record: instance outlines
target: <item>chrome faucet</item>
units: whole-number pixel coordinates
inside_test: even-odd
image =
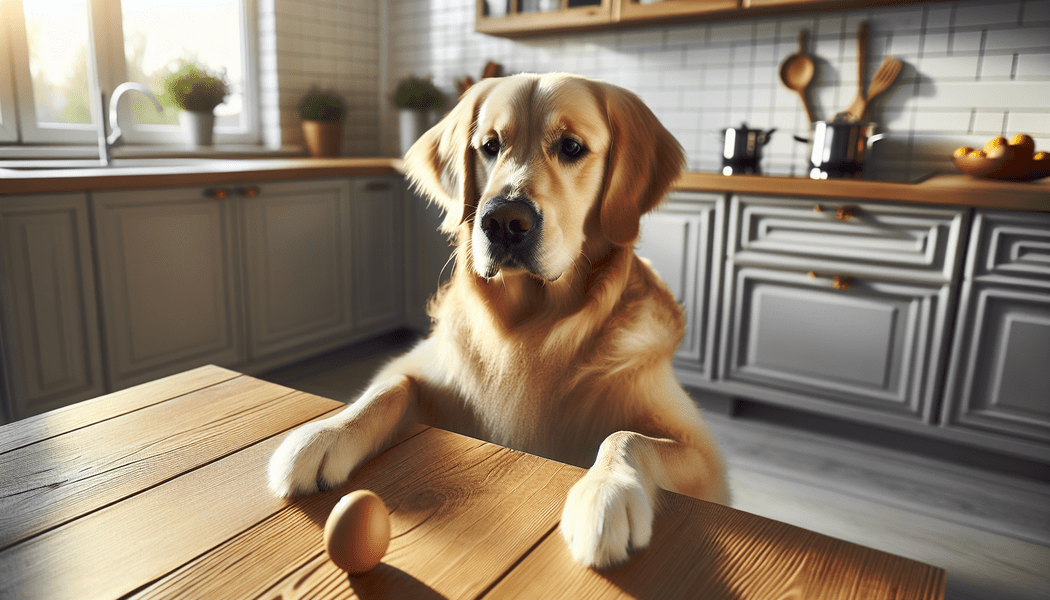
[[[98,137],[100,162],[102,166],[109,166],[112,160],[112,149],[124,143],[121,130],[118,121],[118,112],[119,102],[123,94],[132,90],[140,92],[150,98],[159,113],[163,113],[163,109],[158,100],[146,85],[135,82],[124,82],[116,87],[109,103],[108,120],[106,108],[106,95],[102,91],[101,100],[102,115],[98,121]],[[107,136],[107,125],[111,125],[113,131]]]

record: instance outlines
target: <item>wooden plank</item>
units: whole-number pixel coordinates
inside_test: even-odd
[[[581,470],[439,430],[427,430],[369,461],[340,489],[296,500],[285,510],[169,576],[140,591],[135,598],[295,598],[412,597],[477,597],[555,526],[568,488],[583,474]],[[331,509],[342,495],[361,488],[377,491],[391,511],[392,541],[383,563],[366,575],[350,577],[329,560],[323,550],[323,527]]]
[[[632,557],[625,565],[602,572],[580,567],[571,560],[566,544],[558,532],[549,536],[485,597],[490,598],[527,597],[546,598],[579,597],[740,599],[745,598],[892,598],[900,600],[942,598],[945,580],[944,570],[757,516],[675,494],[665,493],[650,547]]]
[[[152,581],[241,532],[282,508],[285,503],[269,494],[265,482],[265,464],[281,439],[274,437],[183,475],[149,490],[23,542],[0,552],[0,598],[46,598],[51,599],[118,598]]]
[[[160,379],[25,419],[0,427],[0,454],[137,410],[240,376],[239,373],[213,365],[209,365]]]
[[[0,472],[5,476],[0,488],[0,550],[9,546],[232,453],[335,408],[342,408],[343,404],[243,376],[171,400],[0,455]]]

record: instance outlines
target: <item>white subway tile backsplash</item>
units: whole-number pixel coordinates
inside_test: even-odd
[[[429,75],[451,97],[455,81],[469,74],[476,79],[487,60],[503,63],[506,73],[569,71],[609,81],[637,91],[680,139],[692,168],[719,170],[720,130],[746,120],[751,127],[778,128],[766,152],[765,172],[786,173],[803,170],[805,146],[794,141],[792,135],[807,135],[809,127],[797,95],[779,83],[778,69],[782,59],[796,51],[799,30],[810,31],[809,52],[816,54],[820,68],[810,94],[817,118],[830,118],[851,103],[857,91],[856,34],[860,21],[870,22],[871,37],[865,75],[869,80],[887,53],[904,60],[905,68],[896,84],[873,107],[872,115],[894,138],[894,153],[902,163],[947,164],[949,151],[968,140],[1021,131],[1050,139],[1050,0],[966,0],[653,26],[506,40],[473,33],[474,0],[396,0],[380,11],[379,0],[269,0],[260,2],[259,39],[264,75],[263,117],[268,145],[279,135],[284,143],[295,143],[301,135],[293,109],[301,94],[312,85],[334,88],[346,96],[352,107],[344,146],[350,154],[372,154],[391,150],[379,131],[396,131],[392,110],[385,109],[391,89],[380,89],[381,79],[391,88],[406,74]],[[379,53],[380,15],[385,13],[390,34],[386,64]]]

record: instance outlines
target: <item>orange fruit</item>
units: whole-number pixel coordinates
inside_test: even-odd
[[[1017,134],[1010,140],[1010,144],[1015,150],[1018,158],[1027,158],[1032,156],[1035,151],[1035,144],[1033,139],[1029,136],[1025,134]]]
[[[994,138],[987,143],[984,148],[984,152],[987,153],[999,147],[1007,145],[1009,143],[1004,137],[1001,136]]]
[[[967,146],[957,148],[953,153],[953,156],[958,157],[965,157],[975,150]]]

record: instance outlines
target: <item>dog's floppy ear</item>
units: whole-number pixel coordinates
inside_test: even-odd
[[[600,209],[600,221],[603,233],[614,244],[625,247],[638,237],[641,216],[653,208],[664,198],[684,167],[685,157],[680,145],[642,101],[632,92],[603,83],[602,88],[610,131],[610,145]]]
[[[429,199],[438,203],[446,212],[440,229],[450,236],[463,221],[471,216],[477,205],[477,194],[474,178],[474,152],[470,145],[470,139],[474,130],[478,107],[491,88],[498,80],[493,79],[480,82],[468,89],[454,108],[436,125],[421,136],[406,153],[404,158],[406,173],[416,189]]]

